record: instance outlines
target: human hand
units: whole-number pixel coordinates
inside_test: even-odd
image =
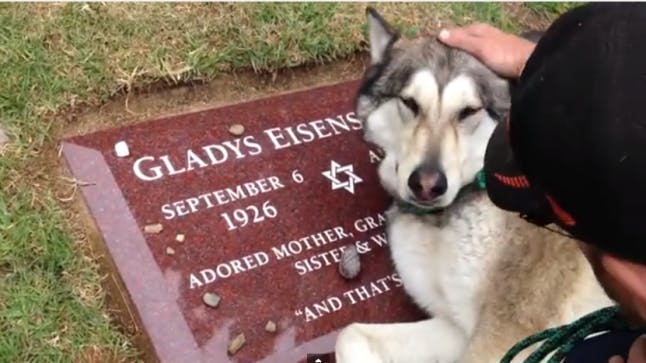
[[[621,356],[615,356],[610,359],[608,363],[646,363],[646,335],[642,335],[632,344],[629,352],[628,359],[626,362]]]
[[[530,41],[514,35],[506,33],[492,26],[480,23],[477,23],[463,27],[442,30],[439,35],[439,40],[449,46],[461,49],[473,55],[495,72],[504,77],[511,78],[519,78],[527,60],[535,48],[535,44]]]

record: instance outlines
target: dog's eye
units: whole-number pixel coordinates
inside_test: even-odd
[[[400,96],[401,101],[416,115],[418,114],[419,110],[419,106],[415,100],[411,98],[401,97]]]
[[[470,116],[476,113],[482,109],[482,107],[475,108],[471,107],[464,107],[460,112],[458,116],[458,119],[461,121]]]

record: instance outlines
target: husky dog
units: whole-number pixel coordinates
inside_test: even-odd
[[[573,240],[530,223],[493,205],[485,191],[470,187],[483,167],[487,143],[497,123],[503,121],[510,106],[510,82],[499,77],[473,57],[463,51],[449,48],[431,38],[409,40],[401,38],[373,8],[367,8],[371,64],[367,70],[357,98],[356,113],[363,123],[365,140],[380,147],[385,155],[377,169],[383,188],[397,200],[387,212],[387,232],[392,261],[403,282],[404,289],[416,304],[430,314],[427,320],[410,323],[380,324],[352,323],[339,333],[335,349],[337,363],[399,363],[498,362],[513,345],[524,338],[547,328],[569,323],[576,318],[612,303],[598,283],[591,268]],[[530,351],[516,357],[522,360]]]

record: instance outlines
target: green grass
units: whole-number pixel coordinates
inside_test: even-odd
[[[9,132],[12,142],[0,150],[0,362],[132,361],[137,354],[130,341],[107,313],[97,265],[89,255],[86,231],[59,194],[70,190],[68,185],[60,180],[60,171],[55,162],[58,131],[65,111],[83,105],[96,106],[121,91],[136,91],[154,83],[170,85],[189,80],[210,80],[234,69],[253,69],[260,72],[304,64],[328,62],[351,55],[365,46],[364,4],[343,3],[171,4],[112,3],[26,4],[0,4],[0,122]],[[425,30],[436,30],[437,22],[462,24],[474,21],[486,21],[510,31],[520,29],[519,14],[550,19],[570,6],[557,3],[507,4],[499,3],[437,3],[383,4],[375,5],[407,35],[414,36]]]
[[[560,14],[577,5],[581,5],[580,3],[572,2],[530,2],[525,4],[528,9],[535,12],[544,14],[549,16],[553,14]]]

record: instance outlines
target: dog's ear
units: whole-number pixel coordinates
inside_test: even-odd
[[[372,64],[380,63],[383,60],[386,53],[390,47],[399,37],[399,33],[393,30],[390,26],[376,10],[370,6],[366,8],[366,13],[368,18],[369,32],[369,41],[371,60]]]
[[[501,121],[505,119],[510,110],[511,104],[511,93],[512,85],[508,80],[502,79],[496,79],[486,85],[481,96],[483,97],[487,110],[492,117],[498,121]]]

